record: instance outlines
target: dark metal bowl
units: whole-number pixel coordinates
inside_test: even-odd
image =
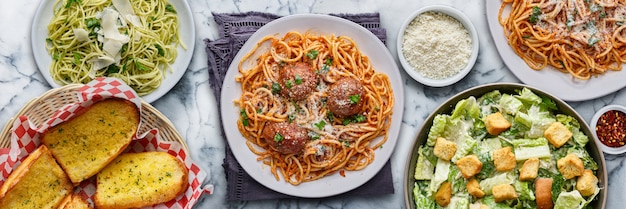
[[[405,203],[407,208],[415,208],[415,201],[413,196],[413,192],[415,180],[413,177],[418,156],[418,150],[421,145],[425,144],[428,137],[428,133],[433,122],[434,117],[439,114],[451,114],[456,104],[461,100],[473,96],[477,98],[485,94],[494,90],[499,90],[501,93],[516,94],[516,90],[520,90],[525,87],[531,90],[537,95],[546,97],[551,99],[556,103],[559,110],[557,113],[569,115],[577,119],[581,126],[582,131],[590,138],[586,148],[590,155],[598,164],[597,176],[599,180],[599,186],[601,190],[596,200],[591,203],[592,208],[604,209],[606,204],[606,195],[608,188],[607,180],[608,178],[603,154],[599,146],[593,138],[593,135],[589,126],[583,118],[570,106],[567,103],[553,95],[541,90],[524,84],[512,83],[494,83],[479,86],[463,91],[452,97],[439,106],[436,110],[429,115],[420,128],[417,137],[412,146],[412,151],[405,166],[406,172],[404,178]]]

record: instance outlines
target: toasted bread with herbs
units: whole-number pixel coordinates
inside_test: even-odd
[[[0,188],[0,209],[19,209],[23,208],[27,209],[36,208],[57,208],[65,198],[73,192],[73,186],[68,177],[57,163],[46,146],[40,146],[32,153],[27,156],[17,168],[13,171]]]
[[[50,128],[43,135],[41,140],[43,144],[49,147],[52,153],[74,184],[78,183],[93,176],[103,168],[116,157],[125,150],[132,140],[137,130],[140,119],[139,111],[136,105],[126,100],[118,99],[107,99],[93,104],[84,111],[73,118]]]
[[[73,194],[66,197],[58,208],[59,209],[93,209],[93,208],[88,201],[77,194]]]
[[[124,153],[118,157],[97,174],[96,192],[94,198],[95,207],[99,209],[120,208],[139,208],[167,202],[175,198],[186,190],[188,183],[188,171],[184,163],[175,157],[165,152],[154,152],[128,153]]]

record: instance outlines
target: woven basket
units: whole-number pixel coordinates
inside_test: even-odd
[[[0,144],[0,148],[6,148],[10,147],[11,140],[11,130],[14,120],[21,115],[26,115],[31,122],[39,128],[44,123],[59,109],[65,105],[78,102],[79,101],[78,92],[80,88],[84,86],[83,84],[71,84],[52,89],[46,92],[42,95],[31,100],[13,117],[7,121],[1,133]],[[143,133],[153,128],[157,127],[159,131],[159,136],[161,140],[179,142],[187,152],[189,150],[187,144],[183,138],[168,119],[154,107],[142,100],[141,118],[142,122],[138,132]]]

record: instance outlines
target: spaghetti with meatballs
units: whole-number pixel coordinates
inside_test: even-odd
[[[368,57],[363,55],[350,37],[330,35],[317,35],[309,32],[301,33],[292,31],[287,33],[282,37],[267,36],[260,40],[257,44],[238,64],[239,75],[235,79],[241,84],[242,96],[234,103],[240,107],[240,116],[237,124],[250,150],[258,156],[258,160],[269,166],[277,181],[283,179],[293,185],[315,180],[339,171],[361,170],[374,161],[375,151],[387,141],[394,101],[393,93],[388,76],[373,69]],[[246,62],[253,62],[250,68],[243,69]]]

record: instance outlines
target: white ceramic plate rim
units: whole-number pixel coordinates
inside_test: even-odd
[[[221,104],[222,122],[229,145],[235,157],[247,173],[258,182],[271,189],[288,195],[313,198],[325,197],[344,193],[360,186],[371,179],[374,175],[378,173],[391,156],[395,147],[399,133],[403,111],[404,98],[402,82],[396,63],[386,47],[376,36],[366,29],[354,23],[344,19],[327,15],[309,14],[298,14],[284,17],[268,23],[251,36],[234,59],[226,75],[221,94]],[[345,35],[350,37],[355,41],[362,52],[369,57],[372,65],[376,70],[386,73],[390,80],[394,94],[394,105],[391,125],[388,139],[383,146],[375,151],[375,160],[363,170],[355,171],[346,171],[344,178],[338,173],[313,181],[294,186],[286,182],[282,179],[277,181],[271,173],[269,167],[256,160],[257,156],[246,147],[246,140],[239,131],[236,124],[239,117],[239,107],[232,102],[240,98],[241,92],[241,85],[235,81],[235,76],[239,74],[237,66],[242,57],[252,49],[260,39],[268,35],[276,35],[280,37],[289,31],[296,31],[303,32],[310,31],[320,35],[325,34]]]
[[[164,95],[175,86],[184,74],[191,60],[195,45],[195,27],[191,10],[186,0],[168,0],[176,9],[179,19],[179,37],[187,49],[183,49],[179,44],[178,51],[178,55],[175,61],[171,66],[172,71],[170,73],[167,69],[164,73],[164,79],[159,87],[155,91],[141,97],[147,102],[152,103]],[[42,0],[39,6],[34,17],[31,32],[31,44],[35,60],[40,72],[46,80],[53,88],[60,87],[51,76],[50,69],[52,59],[46,48],[46,39],[48,35],[47,27],[53,16],[53,12],[54,0]]]
[[[489,28],[497,49],[506,66],[513,72],[518,79],[527,84],[541,89],[553,94],[566,101],[583,101],[597,98],[614,92],[623,88],[626,84],[626,71],[623,66],[622,71],[611,71],[590,80],[581,80],[575,79],[570,75],[553,69],[533,70],[518,56],[508,44],[503,32],[503,28],[498,21],[498,12],[501,4],[501,0],[488,0],[486,3],[486,11]],[[502,14],[508,14],[506,11]]]
[[[597,122],[601,115],[602,115],[608,111],[613,110],[622,111],[620,112],[626,113],[626,107],[619,105],[607,105],[596,112],[590,122],[590,128],[593,135],[594,139],[598,145],[599,145],[603,152],[607,153],[608,154],[620,154],[626,152],[626,146],[616,147],[611,147],[607,146],[600,141],[595,130],[595,128],[597,124]]]
[[[404,22],[398,34],[397,45],[396,47],[400,62],[403,68],[407,73],[411,77],[422,84],[434,87],[442,87],[452,85],[465,77],[470,72],[474,65],[478,55],[479,47],[479,40],[477,31],[469,18],[462,12],[452,7],[443,5],[433,5],[419,9],[410,15]],[[432,79],[424,76],[412,67],[404,57],[402,45],[406,28],[418,15],[428,11],[432,11],[444,13],[456,19],[463,24],[468,31],[472,42],[472,50],[466,66],[453,76],[443,79]]]

